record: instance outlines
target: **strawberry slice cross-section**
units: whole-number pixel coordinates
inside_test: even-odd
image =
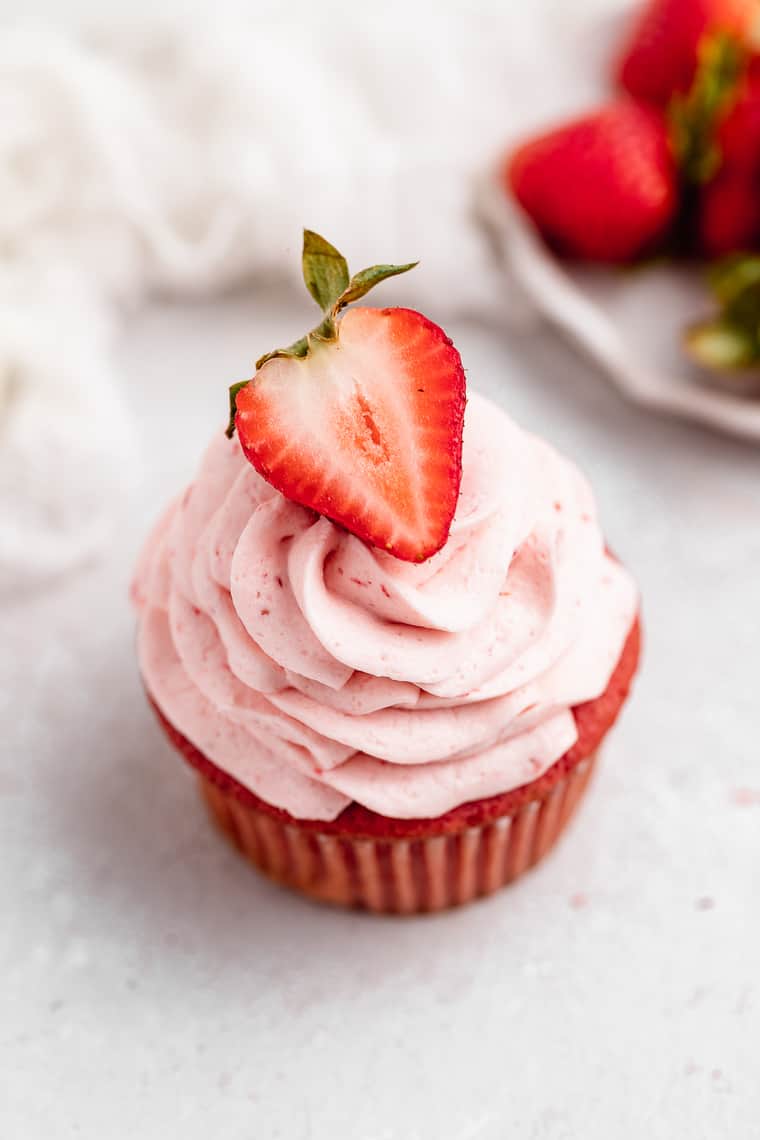
[[[350,278],[344,258],[319,235],[305,231],[303,265],[307,287],[324,311],[323,320],[317,328],[289,348],[262,356],[253,380],[232,386],[230,432],[236,428],[244,454],[262,476],[287,497],[335,521],[365,541],[406,561],[421,562],[439,551],[448,537],[460,488],[465,379],[460,356],[445,332],[417,311],[403,308],[344,308],[384,279],[414,266],[375,266]]]

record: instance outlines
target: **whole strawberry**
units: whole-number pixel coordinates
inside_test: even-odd
[[[697,226],[698,252],[712,259],[757,247],[760,240],[760,74],[757,61],[752,60],[733,94],[730,104],[715,132],[715,164],[718,172],[699,190]]]
[[[748,172],[760,172],[760,60],[754,59],[749,62],[746,75],[738,85],[732,103],[719,126],[716,139],[722,166]]]
[[[460,489],[465,378],[459,354],[443,331],[420,313],[404,308],[346,308],[388,277],[407,271],[415,266],[377,265],[350,277],[346,260],[328,241],[311,231],[304,231],[303,279],[324,314],[316,328],[287,348],[275,350],[258,359],[254,378],[231,387],[229,436],[236,428],[242,449],[256,470],[286,497],[333,520],[366,541],[405,561],[425,561],[446,543]]]
[[[718,33],[728,33],[741,40],[747,37],[758,14],[758,0],[650,0],[637,16],[625,47],[615,66],[615,77],[624,90],[636,98],[665,106],[674,94],[688,90],[694,78],[697,67],[699,46],[704,37]]]
[[[622,98],[522,145],[509,159],[504,172],[505,182],[548,242],[563,255],[604,262],[627,262],[657,247],[671,226],[677,207],[677,174],[665,117],[658,109]]]
[[[754,248],[760,238],[760,197],[758,179],[752,172],[726,167],[719,172],[716,177],[701,189],[699,198],[697,230],[698,252],[710,259],[721,258],[729,254]]]

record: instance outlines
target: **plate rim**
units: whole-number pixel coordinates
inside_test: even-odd
[[[498,176],[498,166],[493,165],[480,176],[476,190],[477,214],[490,232],[500,259],[504,260],[538,312],[562,330],[599,365],[618,390],[639,405],[760,443],[760,400],[698,386],[692,381],[653,369],[636,358],[635,350],[622,334],[618,326],[576,283],[557,258],[552,255],[525,214],[505,191]]]

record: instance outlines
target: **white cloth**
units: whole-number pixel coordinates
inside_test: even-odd
[[[129,424],[109,355],[109,341],[119,315],[154,295],[210,294],[250,278],[299,280],[300,227],[318,229],[347,253],[354,270],[376,261],[423,261],[391,295],[443,321],[453,313],[503,313],[506,292],[472,212],[472,178],[514,134],[575,101],[584,101],[590,90],[588,58],[581,67],[572,47],[597,10],[617,1],[599,0],[583,5],[583,21],[560,0],[523,3],[452,5],[317,6],[300,1],[245,16],[221,5],[215,30],[185,18],[159,26],[145,22],[95,35],[40,28],[15,29],[0,35],[0,465],[0,591],[4,593],[73,565],[103,542],[137,466]]]

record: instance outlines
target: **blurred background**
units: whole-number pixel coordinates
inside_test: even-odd
[[[476,185],[515,135],[586,102],[603,84],[602,60],[595,61],[600,27],[615,19],[621,5],[609,0],[570,6],[551,0],[527,7],[515,4],[365,6],[290,4],[151,5],[140,1],[103,10],[86,3],[31,4],[20,14],[0,4],[6,22],[0,46],[0,81],[5,112],[0,130],[0,235],[5,253],[0,269],[0,295],[6,315],[0,342],[4,404],[15,394],[0,469],[0,503],[4,548],[0,553],[0,586],[16,587],[64,568],[101,544],[110,518],[135,475],[135,423],[127,413],[111,345],[128,317],[150,299],[208,298],[241,286],[300,290],[299,243],[303,225],[317,229],[350,254],[352,265],[420,258],[425,270],[410,277],[405,302],[433,310],[440,320],[463,314],[503,326],[517,310],[476,213]],[[40,416],[45,425],[45,447],[37,445]],[[252,337],[251,360],[262,352],[262,342]]]
[[[516,138],[595,102],[608,87],[609,43],[630,5],[617,0],[336,3],[96,3],[83,0],[0,1],[0,876],[1,1066],[0,1135],[5,1138],[207,1136],[210,1123],[229,1137],[482,1138],[562,1139],[757,1136],[759,1019],[757,678],[760,667],[760,463],[756,446],[625,403],[603,373],[542,319],[515,279],[479,209],[478,187]],[[575,459],[592,478],[608,538],[642,585],[647,650],[641,679],[577,833],[527,884],[469,912],[408,926],[316,911],[254,879],[206,828],[189,779],[182,780],[150,720],[134,667],[128,586],[140,542],[164,501],[186,482],[210,436],[225,420],[228,383],[249,376],[258,355],[302,334],[314,318],[299,276],[302,226],[325,233],[353,266],[420,259],[418,270],[379,289],[376,302],[420,307],[455,338],[472,384]],[[657,335],[658,314],[638,331],[640,341]]]

